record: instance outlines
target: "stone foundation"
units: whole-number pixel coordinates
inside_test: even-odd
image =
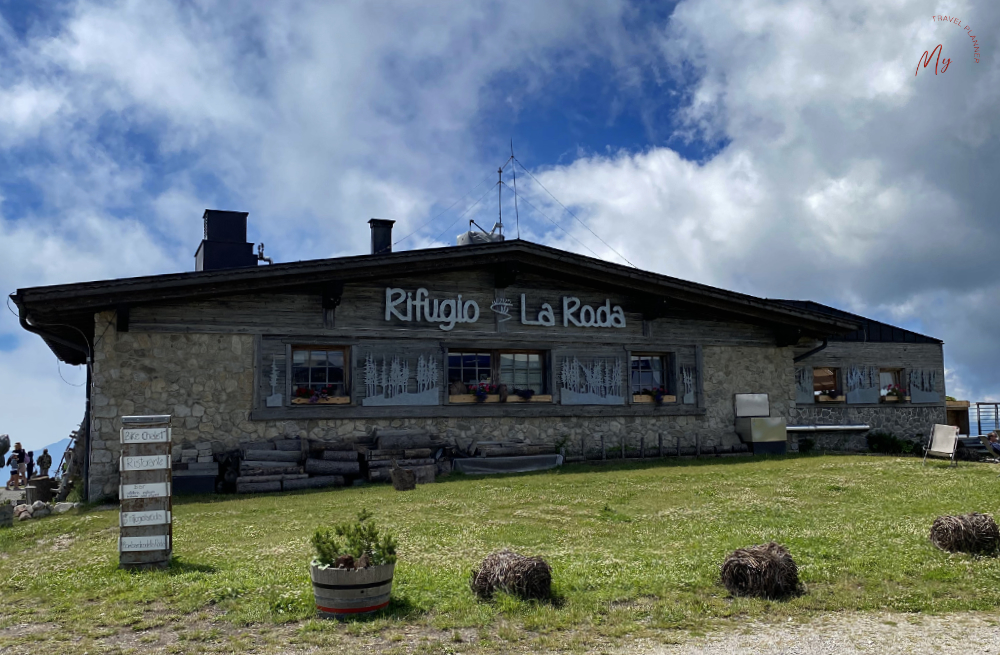
[[[424,427],[455,444],[480,440],[522,440],[532,444],[565,447],[568,455],[599,452],[602,435],[609,453],[619,452],[623,439],[629,452],[637,452],[643,439],[648,451],[654,451],[662,434],[665,449],[693,449],[697,441],[705,453],[716,446],[727,450],[740,442],[734,431],[733,395],[738,392],[766,392],[770,395],[772,416],[787,416],[793,405],[795,390],[791,348],[757,347],[707,347],[703,348],[705,415],[690,416],[636,416],[628,415],[600,417],[540,417],[372,419],[344,419],[250,421],[254,383],[254,336],[241,334],[117,333],[112,311],[97,315],[97,334],[103,336],[95,347],[92,399],[92,440],[89,492],[93,500],[117,495],[120,417],[124,415],[171,414],[174,444],[223,452],[237,447],[240,442],[285,436],[306,438],[346,445],[371,434],[375,427]]]
[[[912,405],[842,406],[798,405],[791,408],[789,425],[833,425],[864,424],[869,425],[872,431],[879,430],[890,433],[897,437],[925,444],[929,438],[932,424],[946,424],[946,410],[944,406]],[[817,432],[789,434],[790,449],[798,451],[798,440],[809,437],[814,443],[814,450],[851,451],[868,451],[867,439],[868,431],[817,431]]]
[[[932,424],[946,424],[946,410],[943,403],[939,405],[870,405],[860,406],[838,405],[832,406],[810,405],[798,405],[791,407],[789,425],[827,425],[868,424],[872,430],[882,430],[900,438],[926,441],[929,437]],[[857,443],[854,436],[846,436],[842,433],[815,433],[825,435],[823,439],[839,443],[845,439],[849,439],[846,443]],[[855,450],[858,448],[844,448],[848,450]]]

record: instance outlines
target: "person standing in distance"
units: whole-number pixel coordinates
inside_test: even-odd
[[[52,458],[47,449],[45,448],[37,461],[39,469],[39,475],[42,477],[47,477],[50,468],[52,464]]]
[[[26,485],[27,481],[26,475],[27,461],[27,454],[22,447],[21,442],[16,442],[13,450],[13,454],[17,455],[18,469],[18,481],[16,486],[19,488]]]

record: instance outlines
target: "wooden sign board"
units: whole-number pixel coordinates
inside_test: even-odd
[[[166,510],[153,510],[151,511],[122,512],[120,516],[120,526],[125,527],[130,527],[154,525],[165,525],[171,523],[171,512]]]
[[[148,428],[121,428],[121,443],[126,444],[155,443],[167,443],[171,441],[171,431],[169,427],[152,427]]]
[[[154,498],[164,498],[170,496],[170,483],[166,482],[160,482],[158,483],[149,483],[125,485],[121,485],[120,492],[120,500],[132,500]]]
[[[169,550],[169,535],[156,535],[145,537],[120,537],[120,552],[140,552]]]
[[[120,473],[121,477],[120,494],[121,512],[120,516],[119,561],[122,568],[164,568],[169,566],[172,555],[172,469],[170,416],[122,416]]]
[[[124,456],[121,458],[120,471],[138,471],[157,470],[170,468],[172,463],[170,455],[151,455],[147,456],[134,456],[128,457]]]

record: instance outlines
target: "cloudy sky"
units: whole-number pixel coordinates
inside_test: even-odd
[[[397,250],[449,244],[471,216],[489,227],[496,218],[495,171],[514,152],[537,182],[518,167],[520,237],[620,262],[619,252],[641,268],[767,297],[813,299],[945,339],[948,393],[973,400],[1000,399],[1000,280],[1000,184],[996,184],[1000,121],[1000,4],[994,1],[794,0],[468,2],[73,2],[30,3],[0,0],[0,282],[7,294],[21,287],[191,270],[205,207],[250,211],[251,237],[279,262],[367,252],[369,217],[396,219]],[[0,322],[0,429],[36,448],[64,437],[82,419],[84,371],[58,364],[39,338],[24,332],[6,310]],[[943,44],[942,65],[916,69],[922,52]]]

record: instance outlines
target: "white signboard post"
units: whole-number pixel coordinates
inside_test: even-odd
[[[121,509],[120,522],[119,559],[121,568],[164,568],[169,566],[172,553],[172,511],[171,492],[172,472],[170,415],[122,417],[120,473],[121,477],[120,498]]]

